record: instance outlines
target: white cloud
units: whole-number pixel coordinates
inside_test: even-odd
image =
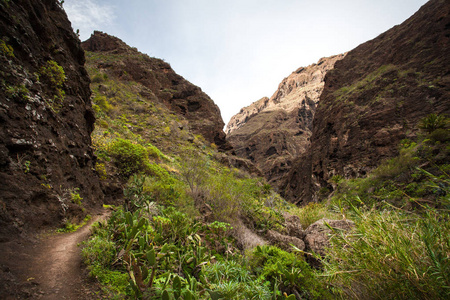
[[[87,38],[93,31],[105,26],[112,24],[116,17],[112,6],[95,0],[67,0],[64,4],[64,8],[68,16],[72,23],[72,28],[81,30],[80,31],[82,41]]]

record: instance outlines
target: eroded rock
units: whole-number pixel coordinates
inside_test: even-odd
[[[288,251],[292,251],[292,245],[296,247],[301,250],[305,250],[305,243],[300,238],[293,236],[288,235],[284,235],[278,232],[273,230],[269,230],[266,235],[268,240],[273,244],[277,245],[278,246],[282,249]]]
[[[305,231],[305,237],[304,239],[307,252],[313,252],[321,255],[325,255],[325,250],[329,245],[329,237],[333,230],[328,227],[327,224],[332,227],[336,231],[342,230],[349,231],[354,226],[354,222],[347,220],[334,220],[323,218],[310,225]]]
[[[342,59],[345,55],[338,55],[328,58],[322,58],[318,63],[296,70],[281,82],[277,90],[270,99],[265,97],[244,108],[230,120],[227,126],[227,139],[233,147],[237,155],[250,160],[259,168],[269,182],[276,187],[280,185],[282,179],[290,169],[293,158],[306,151],[309,144],[312,122],[320,95],[323,89],[324,83],[323,79],[327,71],[333,68],[336,61]]]

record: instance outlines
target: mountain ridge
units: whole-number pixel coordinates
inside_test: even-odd
[[[118,38],[96,30],[87,41],[81,42],[84,50],[96,53],[110,53],[116,55],[114,62],[105,62],[103,67],[99,61],[98,69],[107,68],[114,72],[117,76],[137,82],[148,88],[148,91],[154,99],[166,105],[175,113],[186,118],[190,123],[191,128],[195,133],[203,135],[210,143],[214,143],[223,151],[231,150],[230,145],[226,142],[223,130],[224,124],[218,107],[209,96],[204,93],[200,88],[192,84],[179,75],[175,73],[169,64],[160,59],[150,57],[140,52],[135,48],[129,46]]]
[[[335,62],[343,58],[346,54],[342,54],[320,59],[318,62],[305,67],[301,67],[282,80],[279,86],[270,99],[265,97],[244,108],[230,120],[227,126],[227,139],[233,147],[237,156],[251,160],[257,166],[272,185],[279,186],[282,179],[289,170],[294,157],[305,151],[309,143],[312,121],[324,83],[323,79],[327,71],[333,68]]]

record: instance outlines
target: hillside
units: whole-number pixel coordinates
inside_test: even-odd
[[[91,53],[87,56],[95,60],[95,67],[91,63],[91,68],[96,67],[100,75],[119,77],[121,81],[138,83],[141,87],[137,92],[138,96],[137,102],[142,102],[139,97],[167,106],[173,112],[181,119],[185,119],[189,122],[189,126],[193,133],[202,135],[208,142],[216,144],[220,150],[230,150],[231,148],[225,139],[225,135],[223,131],[224,124],[221,117],[219,108],[199,87],[195,86],[173,71],[169,64],[160,59],[150,57],[139,52],[134,48],[127,45],[118,38],[96,31],[88,40],[82,43],[84,49]],[[166,124],[170,126],[177,126],[181,129],[181,125]],[[101,80],[100,76],[93,80]]]
[[[417,125],[420,119],[431,113],[448,115],[450,111],[450,46],[449,42],[450,30],[450,2],[442,0],[431,0],[406,21],[349,52],[325,77],[325,85],[313,123],[311,142],[311,146],[307,153],[296,158],[285,185],[285,196],[296,202],[317,200],[320,192],[325,195],[333,190],[332,177],[337,175],[346,178],[364,176],[382,161],[399,154],[398,145],[402,139],[411,139],[417,135]]]
[[[323,89],[325,73],[332,68],[337,60],[343,59],[344,55],[337,55],[332,57],[320,59],[316,64],[299,68],[281,82],[277,90],[271,98],[263,98],[244,108],[239,113],[232,117],[227,126],[227,139],[233,147],[238,156],[251,160],[261,171],[269,182],[275,186],[280,186],[280,182],[290,169],[294,158],[305,152],[309,145],[311,132],[311,128],[318,101]]]
[[[312,271],[305,261],[297,261],[296,255],[287,252],[290,242],[300,249],[306,249],[303,231],[295,212],[295,207],[287,203],[261,178],[250,175],[252,164],[244,159],[222,153],[220,148],[198,132],[197,118],[173,108],[164,96],[175,91],[165,91],[148,84],[145,80],[136,81],[136,70],[166,63],[139,53],[116,38],[97,31],[84,45],[86,49],[95,50],[86,52],[86,67],[92,79],[91,85],[93,106],[97,118],[92,136],[93,144],[98,160],[95,167],[101,180],[106,202],[112,204],[112,217],[95,231],[94,237],[87,242],[82,253],[92,275],[102,284],[108,297],[163,297],[164,293],[176,295],[179,280],[186,298],[190,294],[203,298],[215,295],[234,295],[238,298],[257,297],[266,298],[274,288],[268,285],[262,285],[263,280],[275,281],[275,275],[262,276],[261,270],[252,271],[241,267],[237,269],[244,277],[213,279],[213,269],[204,272],[202,266],[214,262],[216,257],[223,261],[212,268],[233,268],[241,263],[240,254],[244,251],[270,251],[269,256],[287,256],[286,268],[292,264],[301,266],[308,272]],[[304,295],[317,286],[319,295],[328,294],[308,277],[309,287],[301,290],[295,285],[279,287],[286,293],[300,292]],[[165,72],[155,72],[158,82],[166,82]],[[176,289],[172,291],[163,283],[167,275]],[[255,262],[261,267],[271,268],[274,262]],[[93,43],[101,37],[102,51]],[[241,288],[229,290],[224,281]],[[125,66],[135,64],[139,67],[124,70]],[[198,274],[211,277],[202,282]],[[169,71],[169,78],[179,76]],[[166,248],[176,255],[166,253]]]

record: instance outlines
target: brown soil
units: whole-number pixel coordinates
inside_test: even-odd
[[[101,297],[97,284],[88,278],[88,272],[82,262],[79,244],[89,236],[91,227],[94,222],[106,218],[108,212],[102,212],[92,218],[89,223],[75,232],[63,234],[44,235],[32,242],[13,241],[0,245],[1,250],[0,265],[0,299],[97,299]]]

